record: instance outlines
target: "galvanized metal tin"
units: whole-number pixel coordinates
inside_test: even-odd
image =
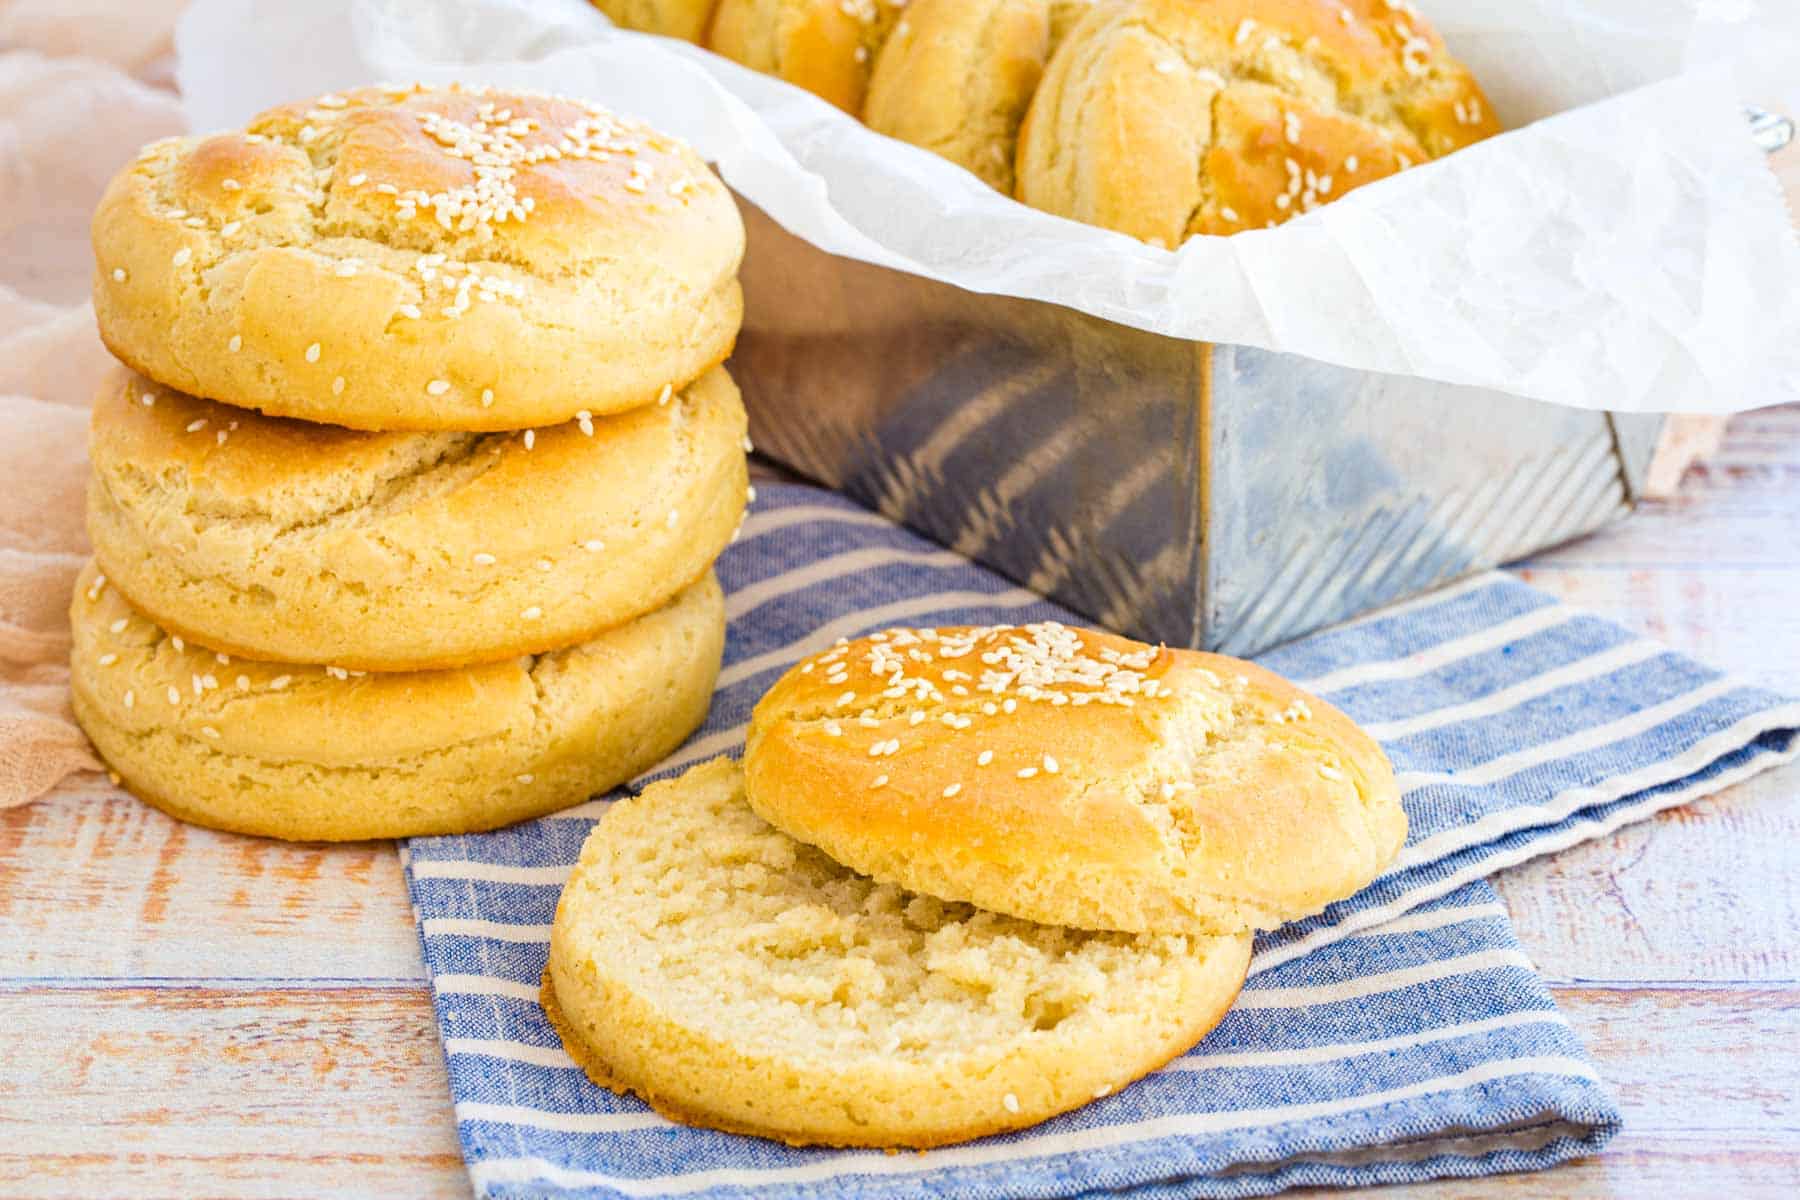
[[[1663,418],[1566,409],[1500,393],[1344,369],[1285,354],[1164,338],[1042,302],[984,295],[820,252],[745,204],[750,244],[743,271],[748,313],[733,361],[759,449],[799,473],[827,484],[1107,626],[1146,639],[1246,654],[1600,527],[1632,509]]]

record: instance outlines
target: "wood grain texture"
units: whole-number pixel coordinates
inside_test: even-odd
[[[0,1194],[10,1197],[265,1195],[296,1196],[384,1195],[418,1197],[466,1195],[468,1186],[446,1100],[448,1080],[425,988],[341,987],[322,990],[178,985],[150,987],[25,987],[0,990]]]
[[[0,979],[323,979],[424,981],[398,858],[388,841],[344,846],[296,846],[220,833],[181,824],[113,789],[96,776],[36,804],[0,812],[0,931]]]

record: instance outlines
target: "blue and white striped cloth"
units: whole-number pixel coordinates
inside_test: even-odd
[[[1496,573],[1268,653],[1262,661],[1344,707],[1382,739],[1400,772],[1412,833],[1399,863],[1365,893],[1260,941],[1245,991],[1225,1023],[1193,1050],[1144,1082],[1031,1130],[922,1154],[805,1150],[667,1123],[638,1103],[592,1086],[570,1062],[536,1004],[558,890],[604,800],[491,835],[414,839],[403,852],[448,1061],[464,1155],[478,1196],[1068,1198],[1118,1190],[1144,1197],[1251,1196],[1303,1184],[1359,1184],[1531,1169],[1599,1149],[1619,1126],[1617,1110],[1513,935],[1506,911],[1484,876],[1725,786],[1796,753],[1800,706],[1729,678]],[[738,748],[753,701],[798,657],[889,624],[993,623],[1069,616],[1058,608],[824,491],[769,485],[738,541],[718,563],[732,619],[724,670],[707,726],[647,780]]]

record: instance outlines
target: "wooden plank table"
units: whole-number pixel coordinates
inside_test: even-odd
[[[339,847],[287,846],[184,827],[89,778],[44,802],[0,815],[0,1196],[466,1196],[443,1064],[397,859],[388,844]],[[1412,1197],[1800,1196],[1800,951],[1800,766],[1788,766],[1689,807],[1504,874],[1499,881],[1525,943],[1624,1105],[1629,1126],[1605,1154],[1546,1173],[1405,1188]],[[1629,522],[1522,565],[1530,582],[1757,680],[1792,690],[1800,674],[1800,406],[1736,418],[1722,453],[1691,476],[1677,501],[1649,505]]]

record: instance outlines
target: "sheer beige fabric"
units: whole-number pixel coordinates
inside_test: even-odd
[[[81,499],[87,468],[85,445],[88,402],[110,361],[97,337],[86,298],[90,266],[86,221],[108,178],[143,142],[181,129],[175,97],[125,72],[158,77],[157,56],[165,51],[175,4],[106,7],[58,3],[0,3],[0,92],[0,808],[42,796],[70,773],[100,767],[70,715],[67,696],[69,638],[66,613],[72,582],[87,553]]]

